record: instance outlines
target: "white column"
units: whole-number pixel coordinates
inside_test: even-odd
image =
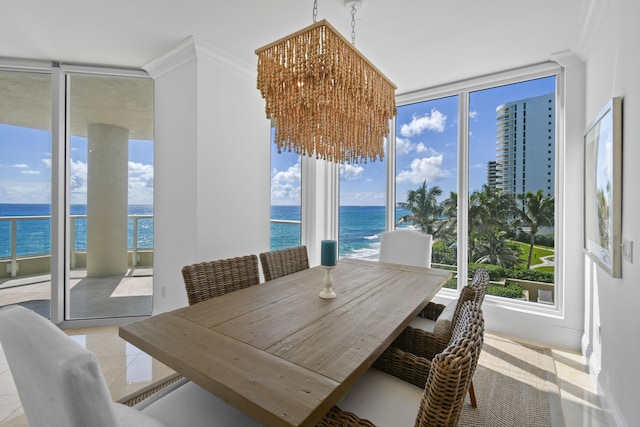
[[[92,277],[104,277],[125,274],[127,270],[128,258],[127,238],[128,220],[128,147],[129,130],[106,124],[93,123],[88,125],[88,161],[87,196],[87,276]]]
[[[264,114],[264,103],[256,86],[255,62],[241,60],[205,41],[190,37],[170,52],[144,66],[155,82],[154,101],[154,170],[154,289],[153,314],[182,307],[188,304],[184,283],[180,271],[183,266],[197,262],[258,253],[269,250],[270,212],[270,164],[269,123]]]

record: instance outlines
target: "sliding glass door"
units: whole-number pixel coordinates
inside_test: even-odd
[[[44,72],[0,71],[0,305],[21,304],[49,317],[51,292],[50,281],[51,149],[51,79],[49,73]]]
[[[69,123],[67,138],[69,142],[68,207],[70,230],[67,245],[70,262],[70,274],[65,293],[67,297],[66,312],[68,319],[110,318],[149,315],[152,309],[153,210],[153,82],[149,79],[103,75],[92,75],[69,72],[66,79]]]
[[[143,72],[64,66],[57,68],[48,63],[25,62],[24,67],[0,69],[0,305],[22,304],[55,321],[143,316],[151,314],[153,269],[153,83]]]

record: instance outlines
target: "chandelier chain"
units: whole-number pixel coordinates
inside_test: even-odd
[[[353,3],[351,7],[351,24],[352,32],[351,30],[352,43],[355,47],[355,40],[356,36],[355,29],[355,18],[356,10],[355,3]]]
[[[313,23],[315,24],[317,19],[318,9],[318,4],[317,0],[314,0],[313,11]]]

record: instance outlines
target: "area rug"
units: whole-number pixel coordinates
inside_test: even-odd
[[[556,381],[556,370],[550,350],[522,344],[496,335],[485,334],[485,341],[473,380],[478,408],[472,408],[468,397],[459,422],[459,426],[522,427],[564,427],[564,422],[562,417],[559,388]]]

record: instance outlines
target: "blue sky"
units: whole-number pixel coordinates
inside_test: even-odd
[[[428,188],[437,184],[442,190],[442,201],[453,191],[457,192],[458,158],[458,101],[456,96],[398,107],[396,122],[396,201],[405,201],[407,192],[416,189],[426,180]],[[496,108],[505,103],[550,93],[555,90],[555,77],[550,77],[470,93],[470,128],[469,169],[470,191],[480,190],[487,179],[487,163],[496,158]],[[342,205],[381,206],[385,203],[385,182],[386,166],[384,161],[341,166],[340,188]],[[299,204],[300,190],[300,163],[294,153],[272,154],[272,204],[279,205]]]

